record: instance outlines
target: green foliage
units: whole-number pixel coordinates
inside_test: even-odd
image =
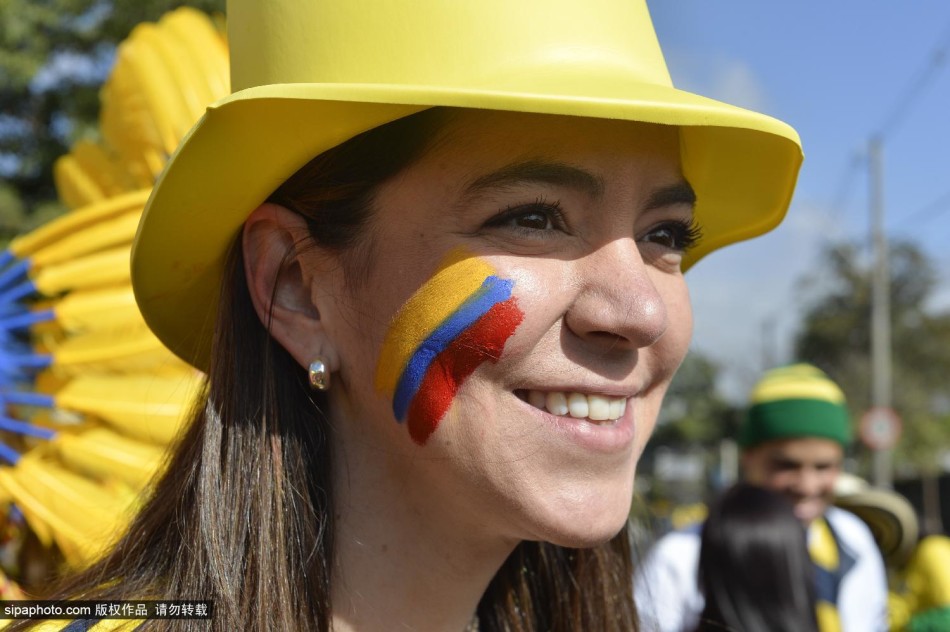
[[[180,6],[190,6],[210,14],[225,13],[225,0],[117,0],[112,3],[112,10],[103,24],[101,31],[101,35],[110,41],[119,42],[127,36],[136,24],[146,21],[155,21],[167,12]]]
[[[55,209],[56,194],[52,178],[52,164],[77,139],[95,135],[99,107],[98,92],[111,64],[115,48],[139,22],[154,21],[173,8],[185,4],[210,12],[224,12],[224,0],[193,0],[188,2],[162,0],[0,0],[0,176],[7,187],[0,202],[0,230],[7,235],[8,222],[21,208],[22,228],[26,228],[30,216],[39,209]],[[19,201],[10,202],[11,194]]]
[[[25,224],[26,216],[24,207],[16,189],[4,182],[0,182],[0,248],[5,248],[8,242],[19,233]]]
[[[891,286],[890,290],[893,379],[893,406],[904,421],[904,432],[896,453],[898,467],[920,470],[933,470],[941,453],[950,447],[950,405],[948,401],[947,378],[950,371],[950,313],[934,313],[926,304],[937,287],[937,275],[933,262],[914,244],[906,242],[892,243],[890,252]],[[817,365],[839,382],[846,394],[854,418],[858,419],[871,405],[870,315],[871,311],[870,269],[854,244],[834,244],[825,251],[814,271],[800,283],[806,308],[796,343],[797,358]]]

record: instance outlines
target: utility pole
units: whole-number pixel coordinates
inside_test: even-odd
[[[892,394],[892,378],[890,309],[890,274],[888,258],[888,245],[884,227],[883,170],[880,138],[874,135],[869,142],[869,164],[871,227],[871,239],[873,250],[871,328],[871,400],[874,407],[891,408]],[[892,448],[875,450],[873,457],[873,481],[875,485],[888,488],[892,487],[893,471]]]
[[[762,357],[763,371],[771,369],[776,366],[778,355],[776,348],[776,316],[767,316],[761,323]]]

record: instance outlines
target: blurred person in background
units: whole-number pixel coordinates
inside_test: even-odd
[[[695,632],[710,632],[723,630],[777,632],[818,632],[813,578],[814,570],[807,546],[806,533],[786,496],[756,485],[740,482],[730,488],[712,504],[702,529],[699,563],[699,581],[706,603]]]
[[[942,533],[923,530],[914,506],[901,494],[893,490],[870,486],[865,480],[851,476],[842,476],[836,487],[836,505],[854,513],[867,524],[884,558],[890,586],[890,619],[892,632],[944,632],[950,629],[950,537]]]
[[[753,390],[750,406],[739,433],[744,480],[782,494],[791,501],[795,515],[807,529],[808,547],[815,567],[814,582],[819,628],[822,632],[876,632],[887,629],[887,584],[882,558],[867,526],[856,516],[832,505],[845,450],[851,442],[850,420],[842,390],[820,370],[805,363],[769,370]],[[705,605],[698,577],[702,525],[694,525],[661,537],[647,556],[636,578],[636,593],[643,629],[665,632],[683,632],[695,629]]]

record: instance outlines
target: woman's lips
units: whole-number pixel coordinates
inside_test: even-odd
[[[514,393],[530,410],[534,410],[556,430],[556,434],[569,437],[571,442],[589,451],[605,454],[627,454],[635,436],[634,409],[628,402],[629,398],[586,393],[575,391],[547,391],[520,389]]]
[[[527,402],[537,409],[548,412],[556,416],[583,419],[599,425],[608,425],[614,423],[624,415],[627,401],[625,397],[613,397],[597,394],[589,394],[573,391],[556,391],[520,390],[515,392],[520,399]]]

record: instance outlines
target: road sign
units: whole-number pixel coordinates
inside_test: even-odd
[[[892,408],[879,406],[868,409],[860,418],[859,435],[862,442],[873,450],[885,450],[893,448],[899,440],[902,430],[902,420]]]

